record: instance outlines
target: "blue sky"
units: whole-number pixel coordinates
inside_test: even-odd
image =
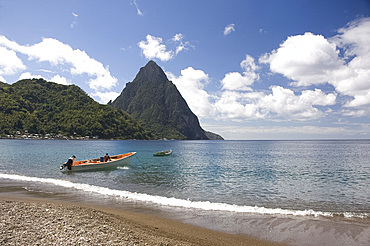
[[[154,60],[174,83],[200,121],[203,128],[220,134],[227,139],[370,139],[370,0],[344,0],[228,1],[155,1],[134,0],[90,1],[75,0],[53,1],[0,0],[0,81],[12,84],[22,78],[42,77],[47,80],[63,84],[77,84],[98,102],[105,103],[116,98],[125,86],[149,60]]]

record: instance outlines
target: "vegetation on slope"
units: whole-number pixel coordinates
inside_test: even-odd
[[[102,105],[96,102],[77,86],[71,85],[66,86],[46,81],[42,79],[34,79],[30,80],[21,80],[11,85],[0,82],[0,135],[14,134],[18,131],[44,135],[52,133],[67,136],[97,136],[104,139],[151,139],[151,134],[145,130],[123,110],[106,105]]]

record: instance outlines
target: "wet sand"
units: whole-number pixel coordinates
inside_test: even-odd
[[[0,199],[1,212],[0,219],[0,245],[201,245],[258,245],[263,246],[282,245],[277,243],[269,242],[245,235],[236,235],[218,232],[186,224],[176,221],[152,215],[124,211],[106,207],[83,205],[45,199],[19,197],[1,194]]]

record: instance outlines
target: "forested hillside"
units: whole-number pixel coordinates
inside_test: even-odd
[[[77,86],[71,85],[62,85],[46,81],[42,79],[34,79],[30,80],[21,80],[11,85],[0,82],[0,135],[4,135],[15,134],[17,131],[43,135],[48,134],[60,134],[66,136],[97,136],[103,139],[151,139],[151,134],[145,130],[123,110],[106,105],[102,105],[96,102]]]

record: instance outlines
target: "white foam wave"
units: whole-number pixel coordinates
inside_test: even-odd
[[[191,209],[196,209],[212,211],[219,211],[243,213],[250,213],[270,215],[282,215],[305,216],[311,216],[320,217],[318,216],[332,217],[336,215],[335,213],[310,210],[293,210],[277,208],[269,208],[254,206],[245,206],[222,203],[214,203],[207,201],[195,201],[180,199],[172,197],[171,198],[146,194],[113,189],[92,185],[72,182],[64,180],[48,178],[29,177],[20,175],[4,174],[0,173],[0,178],[30,182],[34,182],[47,183],[67,188],[71,188],[88,192],[109,196],[129,199],[134,201],[147,202],[153,203],[159,205],[166,206],[179,207]],[[370,216],[368,213],[363,214],[345,213],[341,216],[348,217],[354,217],[365,218]]]
[[[117,169],[125,170],[129,170],[130,168],[126,166],[122,166],[124,167],[117,167]]]

